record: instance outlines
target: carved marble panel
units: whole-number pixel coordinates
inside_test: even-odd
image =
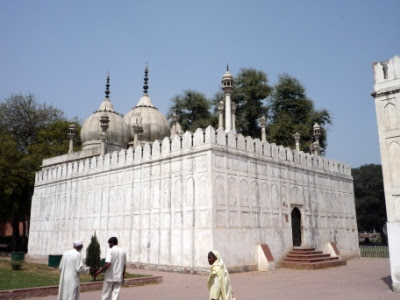
[[[198,171],[202,169],[207,168],[207,155],[202,155],[194,158],[194,165],[195,171]]]
[[[152,200],[152,204],[151,208],[160,208],[160,180],[156,180],[152,182],[152,197],[151,202]]]
[[[178,228],[182,227],[182,213],[180,212],[175,212],[174,214],[174,218],[173,220],[174,224],[174,228]]]
[[[217,210],[216,215],[216,217],[217,227],[221,228],[222,226],[222,228],[226,226],[226,213],[225,211]]]
[[[255,207],[259,207],[260,205],[259,201],[260,199],[259,185],[257,181],[252,181],[251,186],[251,198],[252,206]]]
[[[172,198],[173,207],[180,207],[182,204],[182,183],[181,179],[175,179],[173,182],[171,190],[171,194]]]
[[[207,178],[204,176],[202,176],[199,180],[199,184],[195,186],[196,194],[196,204],[203,205],[208,203],[208,185]]]
[[[193,207],[194,203],[195,191],[195,182],[192,177],[189,177],[186,182],[186,200],[185,205],[189,207]]]
[[[278,187],[278,186],[274,184],[272,185],[271,186],[271,194],[272,208],[274,209],[278,209],[280,206],[280,197]]]
[[[150,208],[151,196],[150,189],[150,185],[147,183],[143,185],[143,192],[142,205],[142,209],[147,210]]]
[[[238,227],[239,225],[239,221],[238,223],[239,219],[238,212],[234,211],[230,211],[229,214],[229,226],[232,227]]]
[[[237,206],[238,203],[237,198],[237,186],[236,181],[234,178],[230,178],[228,182],[228,191],[229,205],[232,206]]]
[[[241,225],[242,229],[244,227],[250,227],[250,213],[248,212],[241,212]]]
[[[249,185],[247,181],[248,180],[242,179],[239,184],[240,194],[239,192],[240,201],[240,205],[243,206],[249,206],[250,204],[250,200]]]
[[[215,180],[216,192],[216,201],[218,205],[224,205],[225,203],[225,179],[221,176],[217,176]]]
[[[170,179],[169,181],[168,179],[164,181],[163,190],[163,207],[164,209],[169,208],[171,207],[170,186]]]

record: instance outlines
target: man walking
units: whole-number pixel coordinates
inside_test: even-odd
[[[105,265],[97,271],[96,276],[105,270],[107,270],[105,274],[102,293],[102,300],[118,300],[120,290],[124,281],[126,265],[126,254],[124,250],[118,246],[118,239],[115,237],[111,237],[108,242],[110,248],[107,253],[106,258]]]
[[[59,268],[60,270],[60,278],[59,287],[58,300],[79,300],[80,294],[80,273],[89,273],[90,267],[83,267],[82,259],[80,251],[81,251],[83,247],[83,243],[80,239],[72,244],[74,248],[64,253],[61,260]]]

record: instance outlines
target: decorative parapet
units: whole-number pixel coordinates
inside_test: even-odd
[[[131,165],[140,164],[149,161],[163,159],[174,156],[189,153],[193,151],[204,149],[207,145],[220,150],[235,150],[237,153],[251,156],[255,158],[263,158],[278,162],[280,161],[295,165],[318,169],[347,176],[351,176],[351,167],[340,162],[298,151],[255,139],[230,132],[226,133],[223,129],[215,129],[209,125],[205,130],[198,128],[195,133],[187,132],[182,136],[176,135],[172,138],[166,137],[161,141],[156,140],[152,143],[146,143],[143,147],[139,145],[134,150],[132,147],[109,153],[103,156],[99,155],[85,158],[67,161],[64,159],[51,158],[43,161],[60,162],[57,164],[43,164],[42,170],[36,173],[36,184],[39,185],[48,182],[111,169],[115,169]]]

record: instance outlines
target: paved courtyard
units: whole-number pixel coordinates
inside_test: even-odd
[[[375,299],[400,299],[400,294],[391,292],[390,286],[390,268],[388,259],[356,259],[348,261],[347,266],[318,270],[296,270],[280,269],[269,272],[251,272],[231,274],[232,284],[237,300],[274,299],[300,299],[304,300],[313,299],[338,299],[342,300],[349,299],[353,300],[360,299],[364,300]],[[157,272],[135,269],[128,272],[137,273],[155,274],[163,276],[163,283],[156,285],[152,285],[130,288],[123,288],[120,295],[120,299],[161,299],[166,300],[179,299],[202,300],[208,299],[206,283],[207,275],[194,275],[164,272]],[[81,293],[81,300],[100,299],[101,291]],[[56,295],[42,298],[29,298],[50,300],[57,299]]]

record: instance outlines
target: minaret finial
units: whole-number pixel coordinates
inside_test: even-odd
[[[107,79],[105,94],[105,96],[108,100],[109,98],[110,92],[109,87],[110,89],[110,85],[109,81],[110,83],[110,77],[108,72]]]
[[[229,65],[227,63],[227,71],[229,71]]]
[[[146,96],[148,93],[148,87],[149,89],[148,82],[148,64],[146,63],[145,71],[144,82],[143,91]]]

